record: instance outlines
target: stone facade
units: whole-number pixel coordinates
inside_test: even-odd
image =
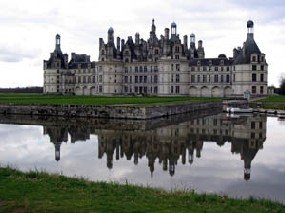
[[[77,95],[134,95],[175,96],[181,95],[186,96],[224,97],[235,96],[243,96],[245,92],[249,93],[253,96],[267,95],[268,64],[266,63],[265,56],[260,50],[254,40],[253,27],[254,25],[252,21],[247,21],[247,38],[242,47],[234,48],[233,53],[233,57],[228,57],[224,54],[220,54],[217,58],[205,58],[205,53],[202,40],[198,40],[198,45],[196,48],[195,35],[191,33],[188,46],[188,35],[183,36],[183,42],[177,33],[177,25],[173,22],[170,29],[165,27],[164,34],[158,38],[156,34],[156,27],[153,19],[149,39],[143,40],[137,32],[134,39],[130,35],[126,41],[117,37],[115,45],[114,32],[112,26],[108,31],[108,36],[106,44],[102,38],[99,39],[99,57],[97,62],[90,62],[90,56],[84,54],[80,55],[72,53],[72,58],[69,63],[67,54],[63,54],[60,49],[60,36],[56,35],[56,47],[49,60],[44,62],[44,93],[76,94]]]

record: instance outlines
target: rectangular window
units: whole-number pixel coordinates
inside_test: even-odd
[[[214,82],[217,83],[218,81],[218,75],[214,75]]]
[[[147,66],[144,66],[144,72],[147,72]]]
[[[252,94],[256,94],[256,86],[252,86]]]
[[[138,87],[136,85],[135,89],[135,93],[138,93]]]
[[[216,65],[215,70],[216,71],[218,71],[218,67]]]
[[[99,89],[99,93],[102,93],[103,89],[102,91],[102,86],[100,84]]]
[[[195,81],[195,75],[191,75],[191,83],[194,83]]]
[[[205,66],[203,66],[203,71],[207,71],[207,67]]]
[[[179,59],[179,55],[175,55],[175,59],[178,60]]]
[[[99,83],[102,83],[103,79],[103,76],[101,75],[99,75]]]
[[[156,85],[154,88],[154,93],[157,94],[158,90]]]
[[[260,81],[263,82],[264,82],[264,74],[261,74],[260,77]]]
[[[263,94],[264,92],[264,87],[262,86],[260,86],[260,94]]]
[[[176,64],[176,71],[180,71],[180,64]]]
[[[177,86],[175,88],[175,93],[178,94],[180,93],[180,88],[181,87]]]
[[[136,65],[135,70],[136,74],[138,71],[138,67]]]
[[[143,76],[139,76],[139,83],[142,83],[143,81]]]
[[[252,76],[252,82],[256,82],[256,74],[253,73]]]
[[[125,83],[128,83],[128,76],[125,76]]]
[[[264,65],[261,65],[260,68],[261,71],[264,71]]]
[[[154,77],[154,83],[158,83],[158,78],[156,74]]]
[[[130,83],[132,83],[132,76],[130,76]]]
[[[200,80],[200,75],[198,75],[197,77],[197,81],[199,84]]]
[[[139,68],[140,73],[141,72],[143,72],[143,67],[141,65]]]
[[[224,77],[225,76],[221,75],[221,80],[222,84],[224,81]]]
[[[227,83],[230,83],[230,75],[227,75],[227,80],[226,78]]]
[[[180,82],[180,78],[179,74],[176,74],[176,83],[179,83]]]
[[[252,71],[256,71],[256,65],[252,65]]]
[[[147,76],[144,76],[144,83],[147,83]]]
[[[207,75],[203,75],[203,83],[206,83],[207,79]]]
[[[135,83],[138,83],[138,76],[135,76]]]
[[[171,87],[171,93],[173,93],[174,92],[173,87],[172,85]]]

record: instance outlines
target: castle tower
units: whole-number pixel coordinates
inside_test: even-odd
[[[175,22],[172,22],[171,25],[171,37],[174,37],[172,36],[176,35],[177,31],[177,26]]]
[[[198,49],[197,50],[198,54],[198,58],[205,58],[205,54],[203,45],[203,41],[201,40],[199,40],[198,43]]]
[[[56,142],[55,144],[54,142],[55,150],[55,160],[58,161],[60,160],[60,150],[61,142]]]
[[[58,33],[55,38],[55,52],[58,53],[62,54],[60,46],[60,36]]]
[[[247,31],[248,35],[252,35],[253,37],[254,29],[253,31],[254,27],[254,22],[252,20],[248,20],[250,21],[247,21]]]
[[[154,19],[152,19],[152,24],[151,31],[154,35],[155,34],[156,28],[156,26],[154,24]]]
[[[139,45],[140,39],[140,35],[141,34],[137,33],[135,35],[135,44],[138,45]]]
[[[112,27],[110,27],[108,31],[108,43],[114,43],[114,31]]]
[[[195,45],[195,34],[191,33],[190,36],[190,47],[193,47],[194,49]]]
[[[165,40],[168,40],[169,38],[169,28],[165,28],[165,33],[164,37],[165,35]]]

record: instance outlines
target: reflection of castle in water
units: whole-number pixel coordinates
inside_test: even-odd
[[[90,134],[94,134],[98,135],[98,157],[101,158],[106,154],[107,158],[107,167],[111,169],[113,165],[114,158],[118,160],[126,157],[127,160],[133,160],[136,165],[145,155],[148,160],[148,164],[151,174],[154,170],[154,166],[156,159],[162,166],[163,170],[168,171],[171,176],[175,174],[175,167],[180,159],[183,164],[193,164],[195,157],[200,158],[204,143],[214,142],[221,146],[227,142],[231,143],[231,153],[240,154],[241,158],[244,162],[244,177],[246,180],[250,179],[250,173],[251,163],[259,149],[263,149],[263,143],[266,138],[266,116],[259,115],[247,117],[228,118],[224,113],[217,115],[193,119],[187,119],[178,123],[172,124],[169,122],[165,125],[158,125],[152,128],[135,128],[114,124],[105,128],[103,124],[98,128],[88,125],[44,126],[44,132],[50,136],[50,140],[55,144],[55,156],[56,160],[60,160],[60,143],[68,141],[68,134],[70,134],[71,142],[84,141],[90,138]]]

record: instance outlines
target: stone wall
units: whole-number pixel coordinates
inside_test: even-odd
[[[59,105],[53,106],[43,106],[45,105],[35,106],[32,105],[28,106],[6,105],[0,105],[0,114],[36,115],[47,116],[81,117],[106,118],[135,119],[139,119],[143,120],[168,116],[192,112],[203,110],[207,110],[220,109],[222,112],[222,103],[192,103],[190,104],[171,105],[159,106],[143,106],[127,105],[105,106],[64,106]]]

